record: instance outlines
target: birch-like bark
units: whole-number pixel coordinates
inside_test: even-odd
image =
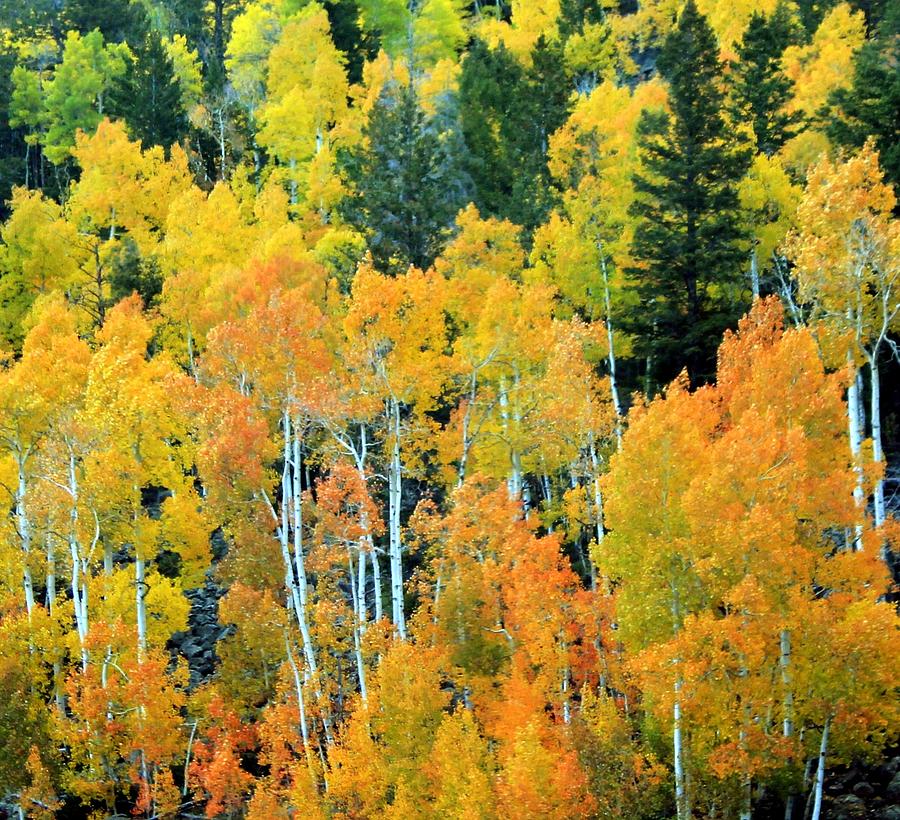
[[[469,435],[472,411],[477,393],[477,369],[473,368],[470,380],[470,387],[468,400],[462,423],[462,450],[458,470],[458,474],[457,487],[461,487],[464,483],[469,452],[472,442]]]
[[[521,499],[526,516],[532,505],[531,501],[530,488],[524,479],[521,461],[521,454],[517,446],[513,445],[511,452],[511,462],[512,466],[515,496]],[[520,384],[520,376],[517,368],[514,368],[514,395],[513,412],[514,434],[517,438],[521,430],[522,417],[519,404]]]
[[[48,611],[51,615],[55,612],[56,593],[56,567],[55,550],[52,536],[46,535],[46,553],[45,598]]]
[[[394,626],[401,640],[406,640],[405,617],[403,599],[402,557],[402,547],[400,537],[400,511],[402,488],[400,449],[400,413],[399,402],[392,396],[389,403],[391,434],[391,455],[389,465],[389,549],[391,584],[392,614]]]
[[[376,551],[373,549],[371,557],[373,576],[375,615],[375,620],[379,621],[384,617],[383,606],[382,587],[381,582],[379,560]]]
[[[287,489],[289,480],[289,438],[286,434],[283,454],[284,462],[281,481],[282,485],[282,499],[280,517],[276,512],[264,489],[262,495],[275,522],[277,538],[280,546],[284,570],[284,581],[287,600],[299,624],[306,620],[300,600],[299,590],[295,578],[289,543],[290,534],[289,530]]]
[[[681,694],[682,682],[679,671],[674,684],[673,727],[673,754],[676,795],[676,810],[678,820],[685,820],[689,817],[686,797],[682,731]]]
[[[292,436],[290,418],[286,410],[284,416],[285,438],[286,436],[285,453],[287,457],[288,443],[292,440],[293,467],[291,484],[292,506],[293,560],[299,604],[298,619],[303,642],[304,654],[310,673],[314,674],[317,668],[312,640],[306,616],[308,605],[308,589],[303,550],[302,531],[301,452],[297,420],[294,423]],[[283,494],[287,493],[288,485],[284,485]],[[283,503],[287,507],[286,497]]]
[[[365,537],[360,539],[359,546],[356,587],[356,595],[358,622],[361,635],[364,635],[367,627],[367,611],[365,590],[367,579],[366,571],[367,561],[367,554]]]
[[[760,284],[758,266],[758,252],[757,247],[755,244],[751,250],[750,265],[750,273],[752,296],[754,301],[758,300],[760,296]]]
[[[354,613],[353,628],[354,653],[357,670],[357,675],[362,703],[367,704],[367,692],[365,668],[362,652],[361,637],[361,624],[364,620],[365,614],[360,612],[360,605],[358,593],[358,584],[355,578],[356,574],[353,563],[352,551],[348,545],[348,573],[351,585],[351,598],[353,602]],[[365,554],[359,553],[359,566],[365,566]]]
[[[370,528],[370,523],[366,510],[360,510],[360,525],[363,535],[360,540],[360,560],[358,570],[359,577],[357,594],[359,598],[360,612],[363,618],[362,624],[363,632],[367,618],[367,610],[365,601],[366,587],[366,564],[370,557],[372,564],[375,612],[375,621],[380,620],[383,616],[383,609],[380,570],[377,554]],[[360,480],[365,487],[367,483],[366,466],[369,448],[366,423],[359,422],[359,446],[357,447],[351,436],[343,430],[332,428],[331,432],[337,443],[353,458]]]
[[[188,323],[186,330],[186,339],[189,367],[189,371],[195,383],[199,381],[199,377],[197,372],[195,358],[193,336],[190,324]]]
[[[30,559],[32,539],[32,529],[25,505],[25,501],[27,488],[25,466],[27,454],[20,451],[17,455],[18,480],[15,498],[16,520],[23,555],[23,580],[24,594],[27,614],[30,620],[34,609],[35,603],[33,582],[30,565]]]
[[[501,420],[505,439],[510,443],[510,423],[509,400],[505,379],[501,376],[499,384],[499,396],[498,400]],[[521,492],[521,477],[518,471],[518,463],[514,448],[510,445],[510,473],[507,480],[508,494],[511,499],[518,499]]]
[[[675,780],[677,820],[688,820],[690,813],[689,801],[687,795],[684,755],[682,721],[681,692],[683,684],[680,667],[680,658],[675,658],[676,675],[674,685],[673,718],[673,763]],[[673,580],[670,584],[671,598],[671,611],[673,622],[673,634],[677,634],[680,628],[680,603],[678,591]]]
[[[596,540],[598,548],[602,546],[605,536],[605,532],[603,516],[603,502],[600,481],[599,461],[592,432],[589,438],[589,446],[592,469],[592,486],[594,503],[595,525]],[[596,568],[593,560],[589,558],[589,565],[592,589],[596,590]]]
[[[823,729],[820,745],[814,788],[814,803],[813,807],[812,820],[819,820],[821,812],[825,771],[825,764],[831,717],[829,716],[826,720]]]
[[[862,536],[865,499],[863,487],[864,478],[862,464],[862,430],[859,411],[860,403],[860,395],[858,374],[852,357],[852,353],[848,352],[848,363],[852,369],[853,376],[848,387],[847,404],[849,440],[854,466],[854,471],[856,479],[853,492],[857,520],[854,527],[853,550],[859,552],[862,548]]]
[[[87,566],[80,553],[80,545],[78,537],[78,509],[79,495],[74,452],[69,449],[69,485],[68,490],[71,500],[69,540],[71,559],[71,591],[81,654],[82,671],[87,670],[88,658],[86,643],[88,631],[88,598],[86,580]]]
[[[614,337],[614,331],[612,319],[611,296],[606,256],[600,243],[600,258],[604,289],[605,320],[608,342],[608,355],[607,353],[609,371],[611,396],[616,417],[616,427],[617,449],[621,449],[623,430],[623,413],[618,391]]]
[[[789,629],[782,629],[780,635],[780,646],[779,665],[783,690],[783,708],[784,708],[782,729],[783,737],[788,738],[793,737],[793,730],[794,700],[790,669],[791,642]],[[792,820],[795,796],[791,790],[786,798],[785,811],[785,820]]]
[[[146,595],[147,585],[145,579],[145,559],[136,551],[135,560],[136,607],[138,662],[142,662],[146,649],[147,624],[146,615]]]
[[[46,560],[47,564],[46,577],[46,604],[48,612],[52,620],[55,614],[57,589],[55,546],[52,535],[48,533],[46,537]],[[60,715],[65,715],[65,697],[61,688],[62,674],[62,665],[58,659],[53,659],[54,702]]]
[[[869,358],[870,375],[871,431],[873,458],[873,462],[880,467],[884,461],[882,438],[880,402],[880,372],[878,362],[878,352],[877,347]],[[885,505],[883,476],[879,476],[876,482],[874,490],[874,523],[876,528],[881,527],[885,521]]]
[[[793,736],[793,722],[794,702],[790,670],[791,643],[790,632],[786,629],[782,629],[780,636],[780,649],[779,664],[783,688],[784,709],[783,722],[783,737],[787,738]]]
[[[739,820],[752,820],[752,781],[746,774],[743,779],[742,788],[742,793],[741,808],[739,814]]]
[[[285,632],[284,638],[287,658],[292,671],[297,699],[301,734],[308,766],[312,769],[312,760],[309,741],[309,735],[305,707],[305,702],[303,692],[303,684],[288,634]]]

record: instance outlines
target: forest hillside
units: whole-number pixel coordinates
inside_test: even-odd
[[[900,3],[878,0],[0,0],[0,632],[0,816],[12,818],[379,818],[691,820],[900,818],[900,656],[896,585],[900,570]]]

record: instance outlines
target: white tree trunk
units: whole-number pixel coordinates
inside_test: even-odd
[[[389,466],[389,548],[391,583],[392,613],[394,626],[401,640],[406,640],[405,616],[403,599],[402,548],[400,536],[400,512],[402,489],[400,450],[400,408],[396,399],[391,398],[389,407],[391,427],[391,454]]]
[[[470,387],[468,400],[462,423],[462,450],[458,468],[457,487],[463,486],[465,479],[468,457],[472,442],[470,435],[471,417],[477,393],[477,368],[473,368],[470,380]]]
[[[354,652],[361,698],[363,703],[367,703],[367,692],[365,668],[362,651],[361,634],[363,627],[365,616],[364,610],[360,611],[360,600],[358,592],[358,584],[356,580],[351,549],[348,545],[348,571],[351,587],[351,597],[353,601],[354,615],[353,630]],[[359,567],[365,567],[365,553],[359,553]]]
[[[532,507],[530,489],[524,478],[520,451],[516,442],[512,445],[511,458],[515,496],[521,499],[526,516]],[[513,434],[517,442],[521,432],[522,417],[520,406],[520,376],[517,368],[514,369],[513,417],[514,430]]]
[[[289,519],[290,467],[291,450],[289,417],[286,411],[283,415],[283,467],[281,481],[282,494],[279,517],[270,503],[270,510],[276,522],[277,537],[280,545],[284,569],[285,587],[288,604],[293,610],[302,634],[304,629],[305,619],[305,612],[301,602],[299,587],[296,580],[293,562],[290,551],[290,523]],[[308,670],[312,674],[315,670],[315,665],[309,666],[309,658],[307,658]]]
[[[783,690],[783,717],[782,732],[785,739],[793,736],[794,701],[790,669],[791,642],[789,629],[782,629],[780,635],[780,646],[779,665]],[[789,792],[786,799],[784,820],[792,820],[794,803],[795,798],[793,792]]]
[[[298,618],[303,644],[304,654],[310,673],[314,674],[317,668],[314,649],[306,615],[308,607],[308,588],[303,550],[302,519],[301,456],[301,449],[298,431],[299,427],[295,420],[292,437],[290,432],[291,422],[286,411],[284,416],[285,434],[288,440],[292,439],[293,468],[291,485],[292,507],[293,558],[299,604]],[[282,493],[288,493],[286,485]]]
[[[508,494],[511,499],[519,499],[521,492],[521,477],[519,466],[518,457],[511,442],[509,399],[505,380],[501,376],[499,387],[499,403],[500,413],[505,439],[509,442],[510,454],[510,473],[507,480]]]
[[[872,437],[873,462],[880,467],[884,461],[882,438],[880,402],[880,372],[877,358],[878,354],[877,348],[870,356],[869,364],[870,368],[871,429]],[[874,523],[876,528],[881,527],[885,520],[884,478],[879,475],[874,490]]]
[[[750,266],[750,272],[752,296],[754,301],[758,300],[760,296],[760,284],[758,266],[758,252],[757,247],[755,243],[751,251]]]
[[[377,553],[373,548],[371,555],[371,559],[373,574],[374,599],[375,611],[375,620],[380,621],[384,615],[379,561]]]
[[[20,451],[17,456],[18,480],[15,501],[17,527],[23,554],[23,580],[24,594],[27,614],[30,620],[35,605],[34,590],[30,562],[32,535],[31,523],[26,510],[25,501],[27,486],[26,482],[25,463],[27,456]]]
[[[790,671],[791,642],[790,633],[787,629],[782,629],[780,636],[780,651],[779,664],[784,692],[783,737],[787,738],[793,736],[793,721],[794,703]]]
[[[48,533],[46,537],[46,559],[47,563],[46,580],[46,604],[49,615],[53,619],[56,609],[57,582],[55,550],[53,536]],[[65,715],[65,698],[61,687],[62,675],[62,665],[58,659],[54,659],[52,666],[53,670],[54,702],[60,715]]]
[[[820,745],[814,790],[814,803],[812,816],[812,820],[819,820],[821,812],[824,780],[825,774],[825,764],[830,724],[830,716],[826,721],[823,730]]]
[[[142,662],[146,649],[147,630],[146,609],[146,588],[145,573],[146,567],[144,558],[139,554],[135,554],[136,609],[138,661]]]
[[[602,546],[605,536],[602,491],[601,493],[599,462],[593,435],[590,434],[590,453],[592,469],[592,485],[594,505],[595,528],[596,540],[598,548]],[[589,563],[592,589],[596,589],[596,568],[593,559],[589,557]]]
[[[76,473],[74,452],[69,450],[69,492],[71,499],[69,540],[71,559],[71,586],[73,605],[81,653],[82,671],[86,670],[88,663],[88,655],[86,644],[89,625],[88,616],[88,596],[86,582],[87,566],[81,555],[78,534],[78,513],[79,493]]]
[[[674,685],[673,726],[673,756],[676,796],[676,810],[678,820],[687,820],[689,816],[686,796],[682,728],[681,695],[682,681],[679,674]]]
[[[600,248],[600,258],[604,287],[605,321],[608,343],[608,361],[611,396],[616,417],[616,427],[617,449],[621,449],[623,430],[623,413],[618,391],[614,339],[614,331],[611,313],[611,294],[606,259],[601,243]]]
[[[56,564],[54,544],[52,536],[49,533],[46,537],[46,578],[45,582],[46,590],[46,604],[48,611],[51,615],[55,612],[56,591]]]
[[[854,528],[853,549],[859,552],[862,548],[862,537],[865,502],[863,485],[864,479],[862,463],[862,429],[859,411],[860,403],[860,396],[858,374],[852,359],[852,354],[848,352],[848,361],[852,369],[853,376],[848,387],[847,404],[849,440],[856,479],[853,492],[854,500],[857,512],[857,521]]]
[[[301,734],[308,765],[312,767],[312,761],[309,743],[309,736],[305,708],[305,702],[303,692],[303,685],[298,666],[294,657],[290,639],[287,633],[285,633],[285,646],[287,658],[292,671],[297,699]]]

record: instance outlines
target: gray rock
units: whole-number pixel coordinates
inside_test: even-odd
[[[900,805],[892,805],[882,809],[878,816],[879,820],[900,820]]]
[[[853,793],[857,796],[865,800],[874,796],[875,790],[872,785],[864,781],[861,781],[854,786]]]
[[[828,815],[832,820],[855,820],[865,817],[866,809],[864,801],[860,798],[851,794],[845,794],[832,800],[831,810]]]
[[[900,801],[900,770],[893,775],[893,776],[886,790],[886,797],[893,801]]]

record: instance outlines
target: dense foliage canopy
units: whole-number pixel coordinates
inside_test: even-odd
[[[900,320],[898,17],[892,3],[824,0],[496,0],[0,0],[0,199],[0,486],[7,500],[0,518],[0,813],[23,817],[467,818],[824,817],[828,766],[876,758],[898,740],[900,647],[891,568],[898,539],[897,343]]]

